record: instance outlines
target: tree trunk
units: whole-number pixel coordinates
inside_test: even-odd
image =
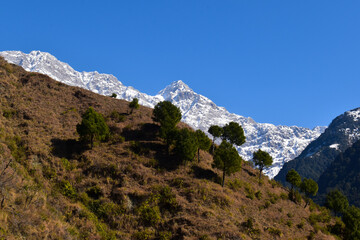
[[[169,158],[170,154],[170,144],[168,143],[166,145],[167,151],[167,155]]]
[[[259,184],[261,180],[261,175],[263,170],[264,169],[260,168],[259,180]]]
[[[212,153],[214,153],[215,143],[215,137],[213,137],[212,149]]]
[[[91,144],[91,150],[93,148],[94,142],[94,137],[95,136],[91,135],[91,140],[90,138]]]
[[[0,208],[3,209],[4,205],[5,196],[4,195],[1,201]]]
[[[288,195],[292,197],[291,198],[290,200],[296,202],[294,201],[295,199],[295,195],[292,183],[291,186],[290,195]]]
[[[225,175],[225,168],[224,166],[223,173],[222,186],[223,187],[224,187]]]
[[[198,163],[200,163],[200,148],[198,148]]]
[[[309,196],[311,195],[307,196],[309,195],[306,195],[306,200],[305,201],[306,203],[304,207],[305,209],[307,207],[310,201]]]

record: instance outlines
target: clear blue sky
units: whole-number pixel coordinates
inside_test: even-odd
[[[311,128],[318,125],[328,125],[332,119],[343,112],[360,106],[360,1],[310,1],[228,0],[224,1],[202,0],[173,0],[83,1],[5,1],[0,4],[0,50],[19,50],[27,53],[34,49],[49,52],[79,71],[95,71],[113,74],[126,85],[130,85],[149,94],[155,94],[173,81],[181,79],[195,91],[210,98],[218,105],[226,107],[229,111],[245,116],[249,116],[259,122],[287,125],[297,125]]]

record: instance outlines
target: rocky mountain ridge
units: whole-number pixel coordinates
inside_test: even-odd
[[[317,181],[321,175],[340,153],[343,152],[358,140],[360,139],[360,107],[346,112],[340,115],[334,119],[324,133],[314,141],[310,143],[300,155],[292,161],[285,164],[275,179],[285,184],[286,183],[285,178],[287,172],[293,168],[302,176],[307,178],[311,178]]]
[[[306,128],[294,126],[277,126],[267,123],[258,123],[249,117],[244,117],[227,111],[224,107],[220,107],[204,96],[196,93],[188,86],[180,80],[174,82],[154,96],[142,93],[132,87],[124,86],[115,76],[108,74],[101,74],[97,72],[79,72],[75,70],[67,64],[60,61],[50,54],[44,52],[36,51],[26,54],[19,51],[5,51],[0,53],[8,62],[16,64],[28,71],[37,72],[47,75],[54,79],[69,85],[81,87],[102,95],[110,95],[115,92],[118,98],[130,101],[134,98],[138,98],[141,105],[149,107],[154,107],[156,103],[165,100],[169,100],[181,109],[183,117],[182,121],[188,124],[195,129],[200,129],[206,132],[211,125],[218,125],[222,126],[231,121],[237,122],[243,127],[246,138],[246,143],[237,149],[242,157],[247,160],[251,160],[253,152],[259,149],[269,152],[274,159],[273,166],[265,170],[265,174],[272,178],[279,172],[285,162],[287,162],[299,155],[305,148],[308,144],[314,140],[324,131],[325,127],[317,127],[311,130]]]

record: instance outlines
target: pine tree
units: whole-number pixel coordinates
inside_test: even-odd
[[[298,173],[298,172],[293,169],[292,169],[287,173],[286,177],[286,181],[290,183],[291,185],[291,190],[289,194],[289,199],[293,201],[296,201],[294,189],[294,186],[298,188],[300,187],[301,183],[301,177]]]
[[[91,149],[93,147],[95,139],[96,140],[104,140],[109,134],[109,129],[103,117],[100,113],[98,113],[91,107],[89,107],[86,112],[82,115],[82,119],[81,123],[76,126],[77,131],[80,136],[81,141],[89,141],[91,145]]]
[[[289,171],[288,172],[286,176],[286,181],[290,183],[291,185],[291,190],[293,191],[294,186],[296,187],[300,187],[301,181],[301,177],[296,170],[292,169]]]
[[[335,216],[339,213],[343,213],[349,206],[349,203],[347,197],[340,192],[338,189],[331,191],[327,194],[326,199],[326,203],[325,205],[334,212]]]
[[[220,127],[216,125],[213,125],[209,127],[208,132],[213,136],[212,151],[214,151],[215,142],[216,138],[218,138],[222,136],[223,132],[223,128]]]
[[[223,140],[228,140],[231,144],[239,146],[245,143],[245,137],[244,132],[242,128],[238,123],[234,122],[230,122],[223,127],[223,132],[222,136]]]
[[[315,196],[317,194],[318,190],[318,184],[312,179],[307,179],[305,178],[302,182],[300,186],[301,190],[304,192],[307,198],[306,199],[306,204],[304,208],[309,204],[310,200],[310,195]]]
[[[229,175],[236,172],[240,171],[241,167],[242,158],[239,155],[237,151],[234,146],[226,141],[222,141],[221,145],[216,150],[214,156],[214,161],[213,166],[223,171],[222,186],[224,186],[225,178],[225,174]]]
[[[209,149],[211,145],[211,141],[208,137],[203,131],[199,130],[198,129],[195,133],[197,140],[197,147],[198,163],[200,162],[200,149],[201,149],[205,151],[209,151]]]
[[[347,239],[358,240],[360,239],[360,209],[354,206],[351,206],[347,208],[347,209],[344,213],[342,219],[346,226],[347,235]]]
[[[260,181],[262,172],[265,167],[269,167],[271,166],[273,162],[273,158],[271,157],[269,153],[266,152],[259,149],[258,151],[253,153],[253,158],[255,166],[258,166],[260,171],[259,177],[259,181]]]
[[[167,145],[168,155],[169,153],[170,146],[174,139],[175,133],[174,129],[175,130],[176,125],[180,122],[181,118],[181,113],[180,109],[168,101],[162,101],[164,102],[159,102],[155,107],[153,111],[153,120],[160,123],[160,137],[164,139]]]
[[[132,100],[133,101],[129,103],[129,108],[130,106],[131,110],[130,114],[132,114],[134,109],[138,109],[139,107],[138,99],[136,98],[135,98]]]
[[[190,161],[194,159],[197,149],[198,144],[197,139],[195,133],[191,131],[185,128],[180,130],[177,133],[175,146],[174,151],[178,157],[179,157],[184,161]]]

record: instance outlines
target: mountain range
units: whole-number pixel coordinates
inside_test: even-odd
[[[276,180],[286,184],[286,175],[289,170],[294,169],[302,176],[307,178],[311,178],[317,181],[339,154],[344,152],[353,145],[356,141],[360,139],[360,107],[346,112],[336,117],[321,136],[309,144],[299,156],[293,160],[284,164],[283,168],[275,178]]]
[[[18,65],[29,71],[45,74],[56,80],[72,86],[84,88],[99,94],[108,96],[113,93],[117,94],[117,98],[130,101],[134,98],[138,98],[141,105],[149,107],[154,107],[158,102],[166,100],[170,101],[180,109],[182,113],[182,121],[186,123],[195,129],[200,129],[207,133],[208,128],[212,125],[217,125],[222,126],[229,122],[234,121],[238,123],[243,127],[246,138],[246,143],[236,149],[245,160],[251,160],[253,152],[259,149],[266,151],[274,158],[274,164],[269,168],[264,170],[265,174],[272,178],[278,173],[284,164],[298,156],[306,147],[309,143],[318,138],[321,133],[325,130],[325,127],[316,127],[313,129],[295,126],[278,126],[268,123],[257,123],[251,118],[228,112],[224,107],[220,107],[206,97],[196,93],[187,85],[183,81],[179,80],[172,83],[159,92],[157,95],[153,96],[141,92],[132,87],[123,85],[116,77],[110,74],[104,74],[96,72],[79,72],[75,70],[68,64],[60,61],[55,57],[49,53],[38,51],[33,51],[28,54],[18,51],[5,51],[0,53],[8,62]]]

